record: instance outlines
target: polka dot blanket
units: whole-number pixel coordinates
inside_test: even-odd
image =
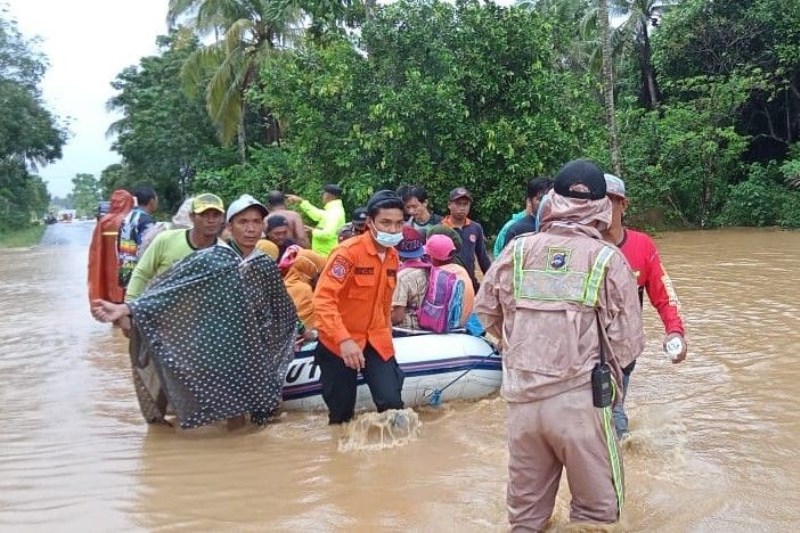
[[[192,254],[178,263],[130,305],[133,316],[150,350],[164,390],[183,428],[193,428],[249,412],[254,423],[264,424],[279,406],[285,373],[293,355],[297,321],[295,309],[286,291],[275,261],[258,252],[243,260],[230,247],[219,245]]]

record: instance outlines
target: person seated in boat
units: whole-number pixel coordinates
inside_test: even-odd
[[[296,241],[291,238],[290,233],[290,228],[288,219],[281,215],[277,214],[266,218],[266,225],[265,234],[267,239],[275,244],[278,248],[278,257],[282,258],[286,251],[289,247],[297,245]]]
[[[287,291],[295,306],[299,319],[307,329],[315,330],[317,326],[317,319],[313,301],[313,294],[318,279],[326,264],[326,258],[318,253],[295,245],[290,247],[283,256],[279,264]]]
[[[452,228],[442,224],[438,224],[433,226],[428,230],[427,235],[429,237],[433,235],[445,235],[452,241],[455,247],[455,250],[453,258],[453,263],[466,268],[461,260],[460,253],[463,242],[459,233]]]
[[[427,288],[430,269],[430,263],[424,260],[424,243],[422,235],[416,230],[409,226],[405,226],[402,233],[403,237],[400,243],[395,247],[401,262],[397,275],[397,281],[392,300],[392,309],[391,313],[392,325],[415,330],[420,328],[417,316],[417,312],[424,298]]]
[[[460,327],[465,326],[474,307],[475,293],[474,289],[471,283],[471,279],[465,268],[455,262],[457,255],[457,249],[452,239],[444,234],[430,235],[424,247],[425,254],[432,265],[448,272],[455,274],[464,284],[464,288],[462,298],[462,312],[461,316]]]
[[[394,325],[404,329],[433,331],[439,333],[456,330],[465,326],[471,312],[475,296],[469,276],[464,268],[454,263],[456,251],[453,241],[445,235],[437,234],[428,237],[434,243],[430,248],[431,256],[419,233],[407,226],[404,230],[404,238],[397,247],[402,263],[398,273],[397,282],[393,297],[392,320]],[[436,319],[437,313],[428,313],[427,309],[448,309],[446,318]],[[435,288],[428,295],[429,285],[433,279],[440,280],[440,289]],[[422,307],[428,297],[428,307]],[[435,302],[438,297],[442,302]]]

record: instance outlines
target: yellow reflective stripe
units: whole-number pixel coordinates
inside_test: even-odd
[[[514,292],[515,298],[521,298],[521,293],[523,270],[522,266],[523,260],[523,243],[524,239],[516,239],[514,242],[514,267],[513,271],[514,287]]]
[[[112,232],[102,232],[102,235],[105,236],[117,236],[118,234],[118,232],[114,231]]]
[[[621,461],[618,453],[616,435],[614,427],[611,407],[605,407],[601,409],[602,415],[602,422],[606,445],[609,456],[613,484],[617,501],[619,516],[621,514],[624,503],[624,481]]]
[[[610,247],[604,246],[594,263],[587,281],[583,301],[585,305],[593,307],[597,304],[599,292],[599,288],[605,276],[605,269],[614,252]]]

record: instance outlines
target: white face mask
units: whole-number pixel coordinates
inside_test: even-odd
[[[384,232],[376,230],[375,235],[375,239],[379,245],[389,248],[390,247],[394,247],[402,241],[403,236],[402,232],[396,233],[392,233]]]

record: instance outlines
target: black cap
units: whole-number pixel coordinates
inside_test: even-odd
[[[449,201],[453,201],[462,198],[468,198],[470,201],[474,201],[472,195],[466,188],[462,187],[457,188],[452,190],[449,194]]]
[[[363,207],[359,207],[353,211],[352,220],[353,224],[358,225],[362,225],[366,223],[368,216],[367,209]]]
[[[561,169],[556,176],[554,184],[554,192],[565,197],[584,199],[597,200],[603,199],[606,195],[606,186],[604,174],[596,164],[587,159],[578,159],[565,164]],[[577,190],[573,190],[578,185],[582,185],[589,191]]]
[[[339,185],[335,184],[326,184],[323,188],[324,192],[326,192],[335,196],[339,197],[343,194],[343,190]]]
[[[404,209],[404,205],[401,199],[394,191],[388,190],[379,190],[372,195],[367,204],[367,210],[368,216],[374,216],[378,209],[395,208]]]

